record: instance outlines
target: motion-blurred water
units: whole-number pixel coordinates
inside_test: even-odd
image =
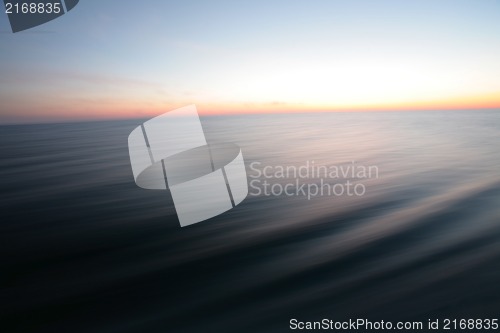
[[[367,188],[364,196],[317,197],[251,196],[231,211],[207,221],[180,229],[169,192],[139,189],[134,183],[128,157],[127,136],[142,120],[0,127],[0,169],[2,177],[1,224],[1,314],[13,324],[2,324],[3,332],[288,332],[290,318],[303,320],[364,318],[389,321],[446,318],[500,318],[500,111],[477,111],[399,112],[219,116],[201,118],[209,142],[236,142],[242,149],[247,166],[257,161],[264,165],[301,165],[310,160],[319,165],[340,165],[355,162],[362,165],[377,165],[380,178],[360,180]]]

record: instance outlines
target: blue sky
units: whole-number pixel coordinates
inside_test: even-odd
[[[0,14],[0,122],[127,117],[137,117],[160,113],[171,108],[194,103],[204,112],[303,111],[396,108],[457,108],[500,107],[500,1],[247,1],[157,1],[81,0],[78,6],[60,18],[25,32],[11,34],[6,15]]]

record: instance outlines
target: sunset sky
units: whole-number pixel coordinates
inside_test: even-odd
[[[188,104],[196,104],[202,113],[336,111],[495,108],[500,108],[500,1],[250,1],[163,1],[81,0],[78,6],[60,18],[25,32],[12,34],[5,12],[0,13],[0,123],[136,117],[148,117]]]

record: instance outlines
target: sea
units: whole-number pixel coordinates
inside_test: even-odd
[[[293,113],[202,116],[201,121],[208,143],[231,142],[240,146],[246,167],[250,193],[241,204],[218,216],[187,227],[180,227],[170,190],[144,190],[134,183],[127,145],[128,134],[147,119],[0,126],[1,217],[0,332],[63,332],[64,333],[166,332],[291,332],[292,321],[305,323],[327,319],[338,323],[353,320],[424,323],[419,332],[430,331],[428,321],[439,321],[439,331],[444,331],[444,320],[500,319],[500,110],[447,110],[447,111]],[[378,173],[364,177],[349,173],[338,177],[282,175],[276,170],[298,170],[301,166],[332,168],[375,167]],[[356,193],[304,195],[303,191],[295,191],[300,181],[310,194],[325,183],[358,185]],[[342,329],[343,332],[365,332],[366,329]],[[264,192],[264,181],[269,183],[267,194]]]

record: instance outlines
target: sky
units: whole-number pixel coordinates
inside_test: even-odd
[[[281,112],[403,110],[500,108],[500,0],[358,1],[169,1],[81,0],[73,10],[57,19],[24,32],[12,33],[5,13],[0,11],[0,123],[143,117],[153,116],[184,105],[196,104],[202,114]]]

